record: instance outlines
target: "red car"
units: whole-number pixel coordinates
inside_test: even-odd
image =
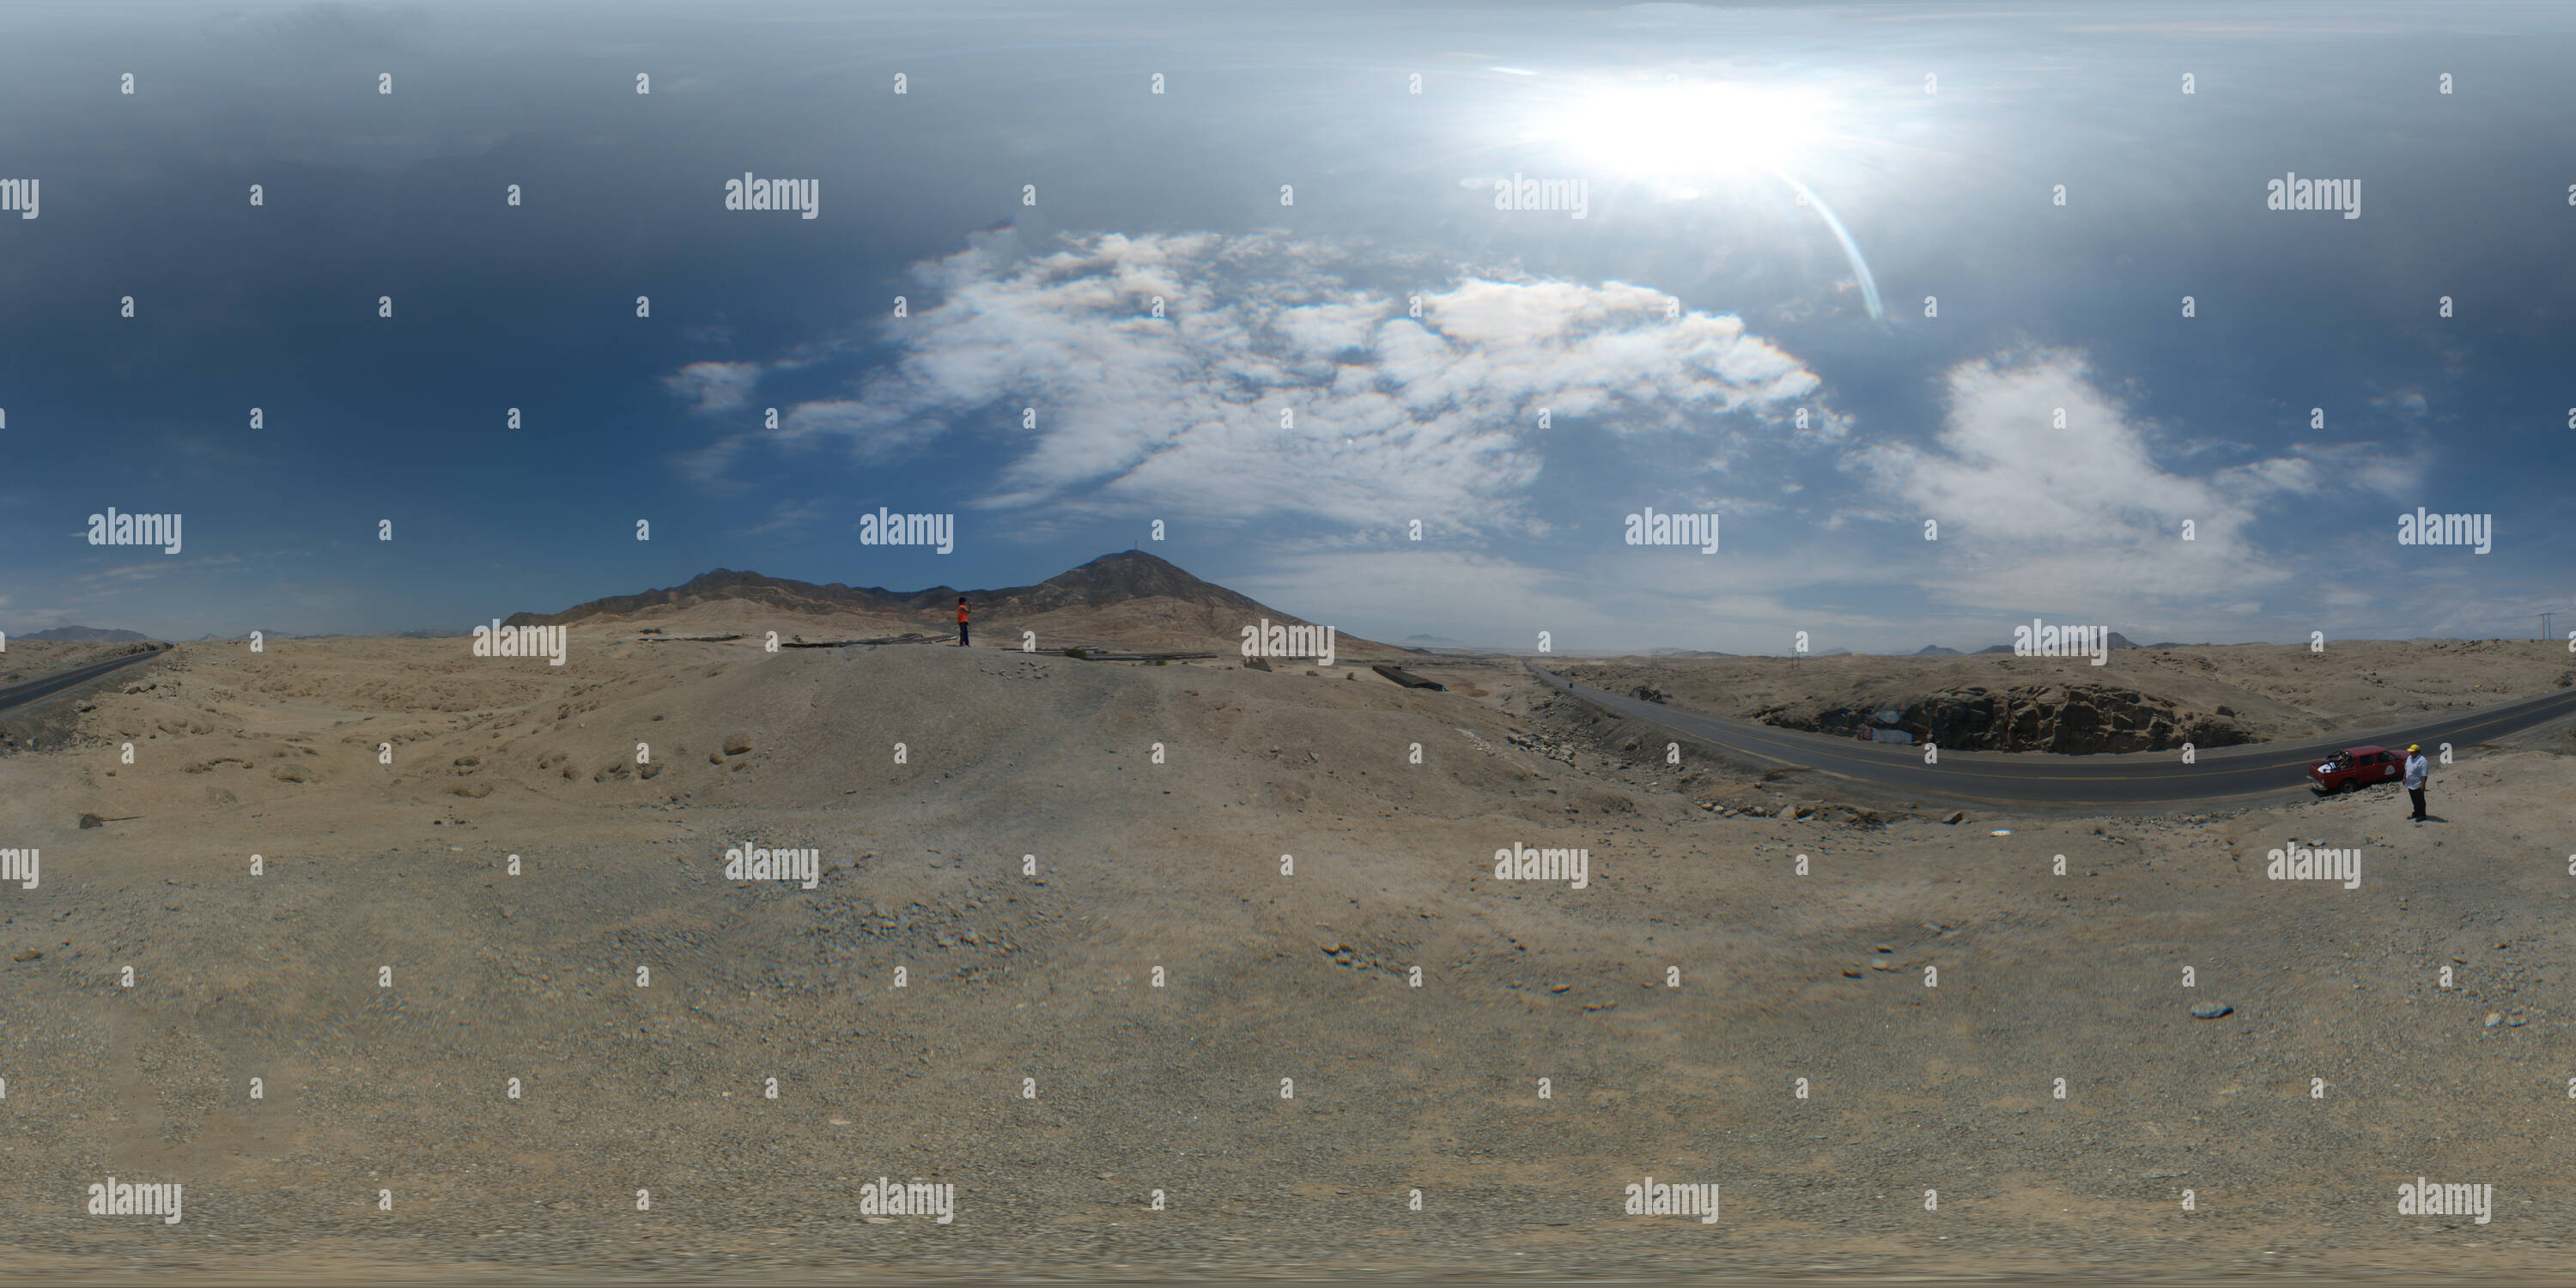
[[[2345,750],[2326,762],[2314,765],[2308,771],[2314,785],[2323,794],[2359,789],[2370,785],[2401,782],[2404,766],[2404,754],[2375,746],[2361,746]]]

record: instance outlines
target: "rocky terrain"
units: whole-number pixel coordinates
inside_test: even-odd
[[[2494,705],[2576,685],[2576,657],[2551,642],[2417,640],[2331,642],[2324,651],[2269,645],[2123,648],[2109,651],[2107,664],[1995,654],[1788,658],[1710,657],[1566,661],[1552,668],[1571,679],[1614,692],[1652,691],[1660,702],[1699,712],[1833,734],[1853,733],[1887,709],[1902,713],[1894,727],[1949,747],[2080,754],[2206,747],[2377,731],[2422,712]]]
[[[1811,699],[1762,710],[1755,717],[1772,725],[1847,736],[1869,726],[1896,728],[1944,747],[2079,754],[2164,750],[2188,743],[2202,748],[2256,740],[2233,721],[2231,708],[2207,714],[2182,711],[2174,702],[2104,685],[2078,684],[2030,684],[1995,690],[1976,685],[1947,689],[1918,697],[1897,708],[1856,708],[1845,702]],[[1898,713],[1894,721],[1882,719],[1884,710]]]

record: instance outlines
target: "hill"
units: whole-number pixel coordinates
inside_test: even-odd
[[[1236,651],[1242,629],[1263,620],[1290,626],[1312,623],[1195,576],[1160,557],[1139,550],[1110,553],[1034,585],[966,591],[944,585],[913,591],[806,582],[720,568],[675,587],[594,600],[551,614],[518,613],[505,620],[510,625],[678,623],[699,629],[804,631],[819,637],[914,631],[943,634],[953,630],[956,601],[966,598],[979,639],[1006,646],[1033,632],[1042,650],[1092,644],[1141,649]],[[1396,656],[1410,651],[1342,635],[1337,648],[1357,656]]]
[[[78,625],[67,625],[21,635],[20,639],[32,641],[98,643],[121,643],[146,641],[152,637],[129,630],[96,628]]]

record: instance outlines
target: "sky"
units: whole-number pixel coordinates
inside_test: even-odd
[[[2568,630],[2576,387],[2575,7],[2546,4],[1762,4],[1400,3],[224,5],[38,2],[0,7],[0,180],[37,180],[37,217],[0,209],[0,630],[82,623],[164,636],[439,630],[677,583],[717,567],[892,589],[1020,586],[1129,547],[1352,635],[1569,650],[1871,651],[1989,645],[2030,620],[2104,625],[2140,642],[2518,636]],[[955,515],[949,552],[862,542],[877,509]],[[1719,548],[1628,544],[1629,515],[1716,514]],[[181,515],[181,548],[90,543],[92,514]],[[2400,540],[2417,508],[2487,518],[2488,550]],[[726,208],[726,181],[810,181],[815,212]],[[2269,182],[2321,178],[2354,209],[2270,209]]]

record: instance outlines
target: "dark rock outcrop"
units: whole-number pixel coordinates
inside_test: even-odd
[[[1941,747],[2087,754],[2177,749],[2186,742],[2202,748],[2250,743],[2258,738],[2225,716],[2182,708],[2171,701],[2112,686],[2047,684],[1995,689],[1967,686],[1938,691],[1900,705],[1903,717],[1893,726]],[[1756,718],[1773,725],[1851,737],[1874,722],[1875,713],[1893,704],[1873,702],[1863,706],[1809,699],[1759,712]]]

